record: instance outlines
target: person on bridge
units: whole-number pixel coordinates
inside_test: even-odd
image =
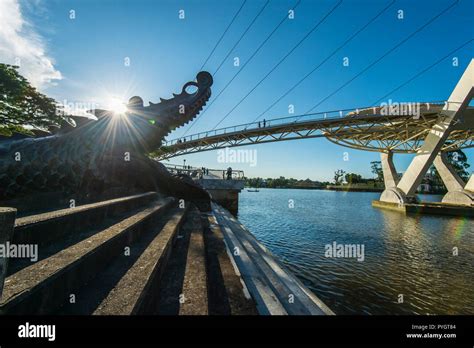
[[[266,121],[264,118],[263,122],[263,126],[265,129],[266,125]]]
[[[227,180],[231,180],[232,178],[232,169],[233,168],[229,167],[227,169]]]
[[[261,122],[258,122],[258,128],[261,128]]]

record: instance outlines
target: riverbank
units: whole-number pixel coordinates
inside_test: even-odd
[[[383,192],[384,188],[382,187],[374,187],[364,186],[344,185],[328,185],[324,188],[327,190],[337,191],[354,192]]]
[[[263,187],[257,187],[257,189],[284,189],[288,190],[292,189],[301,190],[324,190],[331,191],[354,192],[378,192],[380,193],[384,191],[384,187],[363,186],[355,185],[329,185],[325,186],[305,187],[269,187],[271,188]],[[443,195],[447,192],[417,192],[417,194],[430,195]],[[253,189],[256,187],[245,186],[245,189]]]
[[[350,186],[342,186],[328,185],[328,186],[306,187],[283,187],[267,188],[270,189],[285,189],[292,190],[290,189],[305,190],[323,190],[334,191],[357,192],[382,192],[383,188],[364,187]],[[253,189],[255,187],[246,187],[246,189],[250,189],[251,188]],[[256,189],[261,189],[261,187],[260,187]]]

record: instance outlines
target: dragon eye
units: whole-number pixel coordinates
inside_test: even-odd
[[[155,120],[151,119],[149,121],[150,124],[154,125],[155,124]]]

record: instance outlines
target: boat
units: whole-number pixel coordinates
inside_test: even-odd
[[[259,192],[259,190],[257,189],[247,189],[247,192]]]

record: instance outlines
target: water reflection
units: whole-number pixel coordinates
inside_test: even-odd
[[[474,254],[474,225],[470,219],[454,217],[406,215],[396,212],[376,209],[371,206],[371,201],[378,198],[378,193],[350,193],[309,190],[277,190],[263,189],[258,193],[242,192],[240,199],[239,220],[245,225],[309,287],[338,314],[474,314],[473,274]],[[327,258],[324,254],[324,245],[334,243],[365,244],[365,261],[359,262],[353,258]],[[288,204],[289,199],[294,200],[295,206],[292,210]],[[452,255],[455,247],[460,251],[458,256]],[[403,302],[399,304],[400,295],[403,295]]]

